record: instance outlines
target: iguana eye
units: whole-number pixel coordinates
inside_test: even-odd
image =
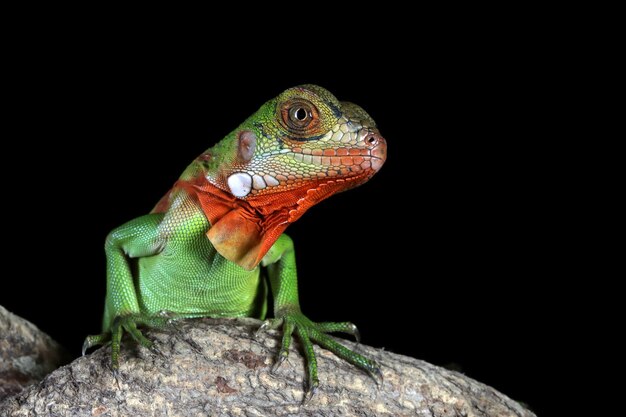
[[[306,103],[302,102],[295,103],[289,108],[287,124],[292,128],[299,130],[308,127],[311,122],[313,118],[313,112],[311,106]]]
[[[282,118],[284,123],[290,130],[303,133],[318,124],[318,111],[316,107],[307,101],[303,100],[292,100],[284,105],[282,109]]]
[[[310,115],[308,111],[302,107],[292,107],[290,114],[290,116],[294,122],[304,122]]]

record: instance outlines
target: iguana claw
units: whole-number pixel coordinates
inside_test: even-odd
[[[383,385],[384,381],[384,377],[380,368],[378,364],[379,363],[373,362],[375,363],[377,367],[372,369],[368,371],[368,373],[373,380],[374,378],[374,380],[376,384],[379,388]]]
[[[310,402],[311,400],[314,396],[317,391],[319,385],[315,385],[311,387],[308,387],[304,394],[303,400],[301,404],[303,406],[307,406]]]
[[[83,344],[81,354],[82,352],[82,356],[85,356],[87,350],[95,346],[107,344],[111,339],[110,333],[103,333],[103,334],[87,336]]]

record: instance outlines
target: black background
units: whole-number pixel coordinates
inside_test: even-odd
[[[341,99],[362,105],[376,121],[388,144],[388,160],[380,173],[362,187],[336,196],[315,207],[287,231],[296,242],[302,309],[315,321],[350,320],[359,325],[364,343],[458,369],[539,411],[544,383],[552,378],[539,360],[547,355],[540,331],[551,323],[542,313],[546,305],[545,281],[556,266],[549,264],[553,241],[542,148],[531,121],[543,116],[531,109],[536,67],[525,64],[499,44],[485,45],[479,40],[440,36],[425,42],[403,44],[399,53],[376,43],[363,49],[343,40],[332,50],[320,48],[293,55],[279,53],[280,41],[218,56],[216,41],[190,47],[180,40],[135,38],[113,41],[104,35],[82,40],[37,39],[30,49],[16,53],[8,83],[11,91],[5,167],[5,204],[11,245],[4,254],[19,266],[0,295],[0,304],[35,323],[77,355],[85,335],[99,332],[105,285],[103,241],[110,229],[149,211],[192,159],[220,139],[267,100],[291,86],[309,82],[324,86]]]

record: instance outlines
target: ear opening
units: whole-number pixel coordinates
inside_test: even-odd
[[[238,157],[244,162],[249,162],[252,158],[254,154],[256,147],[257,137],[252,131],[244,130],[239,133],[238,138]]]

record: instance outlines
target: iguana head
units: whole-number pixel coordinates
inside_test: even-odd
[[[386,144],[372,119],[360,106],[347,102],[339,102],[328,90],[312,85],[304,85],[289,89],[266,103],[218,146],[212,149],[211,166],[208,170],[210,182],[240,199],[248,200],[271,194],[293,192],[303,188],[307,190],[326,184],[331,185],[335,193],[353,187],[365,182],[380,169],[386,159]]]
[[[336,193],[364,183],[380,169],[386,158],[386,143],[368,114],[356,104],[339,101],[325,89],[311,84],[289,89],[263,105],[259,110],[221,141],[198,157],[181,176],[177,186],[197,200],[211,225],[206,235],[220,255],[246,269],[254,269],[286,227],[300,217],[308,208]],[[172,200],[167,196],[153,211],[166,211]]]

